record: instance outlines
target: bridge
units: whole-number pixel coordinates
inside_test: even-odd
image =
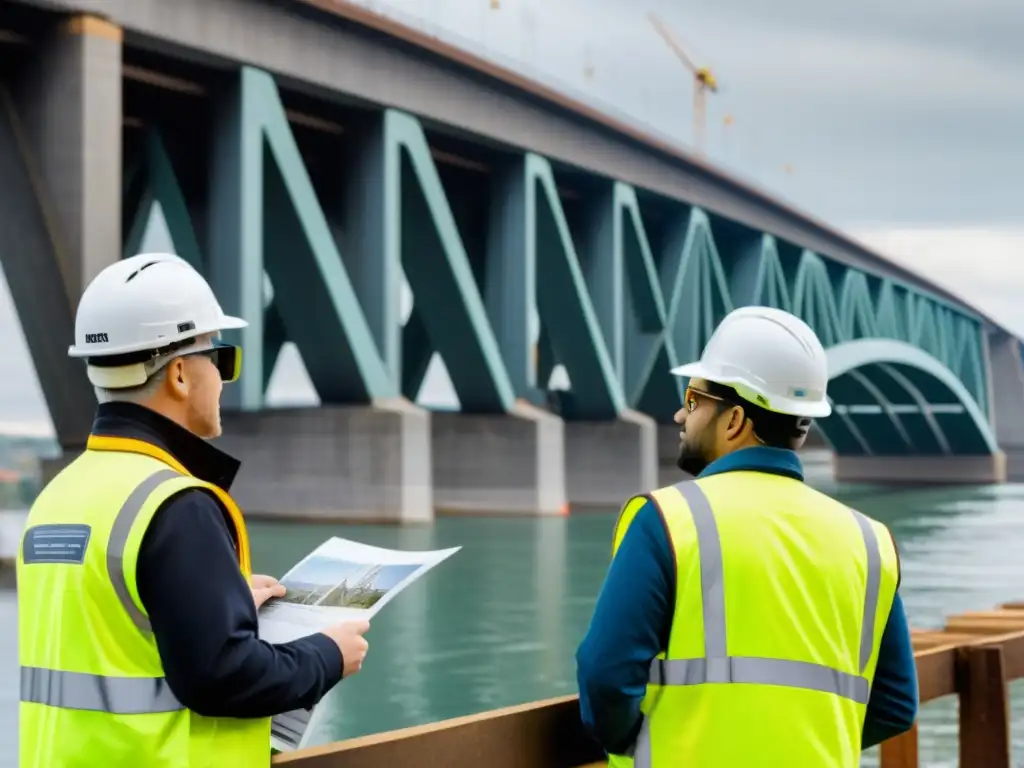
[[[760,302],[788,309],[808,320],[828,348],[834,415],[818,424],[841,480],[889,482],[1001,482],[1024,434],[1024,381],[1019,340],[979,310],[836,231],[632,125],[422,33],[338,0],[18,0],[0,8],[0,255],[65,457],[83,447],[96,401],[80,364],[66,357],[78,294],[109,260],[136,252],[155,205],[160,205],[178,253],[207,273],[226,309],[251,323],[236,338],[246,349],[242,380],[225,390],[225,436],[218,442],[244,460],[237,498],[252,513],[426,521],[439,509],[558,514],[570,504],[610,504],[657,483],[659,466],[673,462],[681,382],[666,373],[672,365],[698,356],[715,323],[733,307]],[[321,402],[319,409],[265,408],[265,390],[282,345],[296,344]],[[433,354],[443,358],[459,401],[459,412],[429,411],[415,403]],[[402,318],[399,295],[404,279],[414,295],[412,311]],[[557,366],[567,375],[568,387],[551,386]]]

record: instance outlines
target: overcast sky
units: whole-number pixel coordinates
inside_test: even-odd
[[[658,12],[693,58],[713,69],[723,90],[709,98],[707,128],[709,158],[929,276],[986,309],[1024,337],[1024,44],[1024,1],[1015,0],[865,0],[855,3],[823,3],[812,0],[717,0],[701,4],[691,0],[499,0],[500,10],[490,9],[491,0],[362,0],[369,5],[445,35],[457,35],[489,55],[504,58],[548,81],[609,105],[685,145],[691,143],[693,90],[687,72],[649,25],[647,11]],[[5,287],[0,285],[0,328],[3,332],[0,425],[49,423]],[[274,378],[274,398],[303,401],[306,394],[299,365],[291,354]],[[432,400],[445,399],[436,375],[431,377]]]

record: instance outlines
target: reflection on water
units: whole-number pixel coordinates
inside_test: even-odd
[[[363,672],[340,685],[327,699],[328,711],[316,740],[321,742],[412,725],[574,692],[574,651],[586,627],[609,557],[613,512],[549,519],[441,518],[433,527],[401,528],[358,526],[252,524],[253,559],[256,570],[279,575],[328,536],[341,535],[386,548],[433,549],[461,545],[463,550],[406,591],[375,618],[369,635],[370,651]],[[889,491],[866,487],[838,488],[819,476],[815,483],[891,526],[899,544],[904,570],[903,597],[914,626],[937,628],[950,613],[989,608],[1000,602],[1024,598],[1024,563],[1019,556],[1024,540],[1024,485],[962,489],[943,488]],[[950,700],[925,705],[922,712],[922,766],[956,766],[956,703]],[[0,631],[0,744],[13,743],[16,730],[17,667],[14,633]],[[0,627],[13,627],[16,616],[13,593],[0,591]],[[1024,702],[1022,687],[1012,686],[1017,711]],[[0,766],[14,766],[13,754],[0,753]],[[877,765],[874,749],[863,765]],[[1015,753],[1024,756],[1024,746],[1014,740]]]

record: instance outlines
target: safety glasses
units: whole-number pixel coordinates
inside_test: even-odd
[[[693,387],[687,387],[684,396],[684,406],[687,412],[691,413],[695,410],[699,403],[699,398],[704,398],[713,401],[723,403],[729,403],[730,401],[724,398]]]
[[[744,409],[744,418],[750,418],[747,412],[748,404],[737,402],[737,398],[724,397],[717,395],[692,387],[687,387],[684,396],[684,406],[688,413],[692,413],[696,408],[699,403],[699,399],[702,398],[727,406],[738,405]],[[764,444],[764,440],[756,432],[752,433],[759,443]]]
[[[215,339],[213,348],[184,353],[188,355],[203,355],[212,361],[217,368],[223,382],[229,383],[237,381],[241,373],[242,351],[240,347],[223,343]]]

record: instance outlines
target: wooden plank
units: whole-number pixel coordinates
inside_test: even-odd
[[[978,639],[979,635],[966,633],[953,633],[942,631],[924,633],[916,635],[912,635],[912,644],[915,651],[922,650],[938,647],[950,646],[962,644]]]
[[[476,765],[488,768],[575,768],[599,761],[604,753],[583,730],[577,696],[567,696],[381,734],[376,734],[274,756],[273,765],[290,765],[305,768],[402,768],[409,766],[420,768],[449,768],[453,765]]]
[[[1002,661],[1005,680],[1012,681],[1024,678],[1024,632],[1016,632],[1010,634],[995,636],[987,636],[976,641],[975,645],[993,645],[998,644],[1002,650]]]
[[[919,698],[922,703],[936,699],[956,692],[956,645],[926,650],[915,654],[917,665],[919,693]]]
[[[919,751],[918,728],[916,722],[911,730],[897,737],[883,742],[880,748],[880,768],[919,768]]]
[[[957,650],[960,699],[959,718],[959,747],[961,768],[1010,768],[1010,744],[1007,689],[1004,673],[1002,648],[997,645],[966,646]]]
[[[946,623],[946,628],[949,632],[958,633],[998,635],[1024,630],[1024,618],[1017,620],[1001,618],[976,618],[955,616],[949,618]]]

